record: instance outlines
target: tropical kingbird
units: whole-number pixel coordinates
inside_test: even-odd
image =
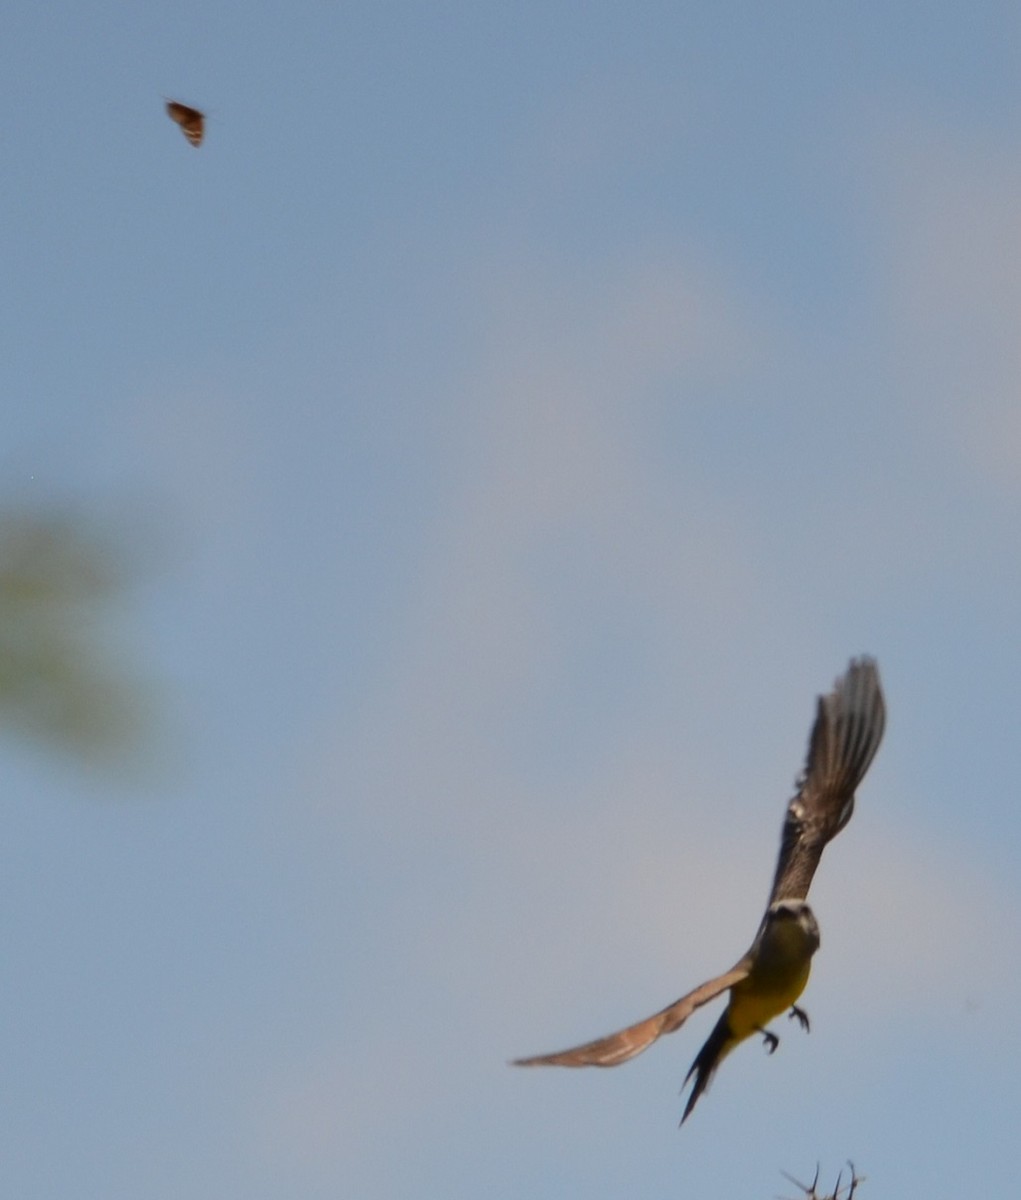
[[[513,1065],[614,1066],[636,1056],[658,1038],[679,1028],[692,1012],[729,989],[729,1003],[690,1068],[684,1084],[695,1078],[682,1118],[682,1125],[726,1054],[754,1032],[762,1033],[771,1054],[780,1040],[764,1026],[787,1007],[807,1031],[809,1017],[795,1005],[808,980],[812,956],[821,944],[817,922],[805,899],[825,845],[848,823],[854,808],[854,794],[880,745],[885,723],[885,706],[875,660],[864,657],[852,660],[829,694],[819,697],[805,764],[785,814],[780,851],[767,908],[751,947],[730,970],[706,982],[656,1014],[622,1030],[565,1051],[516,1060]]]

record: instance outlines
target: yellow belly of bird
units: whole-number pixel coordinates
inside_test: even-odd
[[[806,961],[784,977],[775,977],[768,979],[759,979],[752,975],[732,987],[727,1011],[728,1025],[735,1041],[739,1041],[764,1028],[772,1019],[792,1006],[804,990],[810,973],[810,961]]]
[[[764,1028],[769,1021],[793,1005],[804,990],[810,974],[812,948],[807,944],[803,932],[795,924],[771,931],[768,941],[763,943],[750,974],[732,987],[727,1012],[727,1022],[735,1043]]]

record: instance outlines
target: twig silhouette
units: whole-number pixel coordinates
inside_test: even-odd
[[[806,1200],[853,1200],[858,1185],[864,1181],[866,1177],[857,1175],[852,1162],[848,1160],[851,1176],[850,1182],[844,1190],[842,1183],[842,1169],[839,1174],[833,1191],[822,1196],[817,1191],[820,1169],[818,1163],[812,1185],[805,1185],[786,1172],[781,1170],[781,1174],[803,1192]]]

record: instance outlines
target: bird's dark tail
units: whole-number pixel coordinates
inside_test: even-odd
[[[682,1091],[694,1075],[694,1084],[683,1113],[680,1124],[683,1125],[700,1097],[707,1089],[719,1064],[735,1043],[728,1021],[728,1014],[725,1010],[697,1055],[685,1079]]]

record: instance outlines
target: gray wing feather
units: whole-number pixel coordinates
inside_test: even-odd
[[[779,857],[769,901],[805,898],[826,844],[848,823],[853,811],[855,792],[879,748],[885,725],[885,704],[875,661],[867,657],[851,660],[847,672],[837,680],[831,693],[819,698],[815,722],[811,733],[805,766],[786,812]]]
[[[654,1015],[609,1035],[564,1051],[514,1060],[512,1065],[525,1066],[550,1065],[612,1067],[635,1057],[660,1037],[677,1030],[695,1010],[715,998],[748,975],[750,960],[747,954],[729,971],[706,982]]]

